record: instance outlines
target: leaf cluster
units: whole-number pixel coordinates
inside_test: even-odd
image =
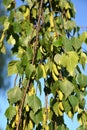
[[[82,118],[83,116],[85,105],[85,97],[86,93],[87,79],[86,81],[87,76],[82,74],[80,69],[79,64],[84,68],[87,61],[87,57],[85,53],[81,51],[82,42],[86,42],[87,37],[85,32],[79,36],[78,28],[75,23],[73,19],[75,16],[75,10],[74,6],[72,2],[68,0],[53,0],[55,1],[47,0],[42,1],[36,0],[22,0],[24,4],[18,7],[17,8],[15,0],[7,0],[9,1],[4,0],[3,2],[9,13],[9,15],[4,17],[0,17],[0,21],[2,24],[4,29],[0,40],[1,45],[3,45],[4,39],[10,44],[12,45],[12,54],[17,56],[17,60],[11,61],[8,65],[8,75],[16,74],[19,76],[17,84],[15,80],[16,86],[15,86],[9,90],[7,94],[8,96],[9,106],[7,109],[5,114],[8,120],[7,130],[20,129],[27,130],[36,129],[54,130],[52,129],[60,130],[58,129],[64,130],[68,130],[66,124],[64,124],[64,120],[63,116],[65,112],[68,116],[68,117],[72,119],[75,113],[78,113],[78,120],[81,119],[82,126],[84,125],[83,121],[85,118],[85,125],[86,123],[86,116],[84,113],[84,119]],[[44,95],[43,101],[38,95],[39,91],[40,95]],[[45,107],[40,103],[45,101]],[[41,83],[41,79],[43,79],[43,84]]]

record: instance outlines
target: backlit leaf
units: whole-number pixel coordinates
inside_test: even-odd
[[[17,63],[20,61],[17,60],[13,60],[15,61],[11,61],[8,65],[8,76],[12,75],[13,74],[17,74],[18,70],[17,72]]]
[[[17,42],[16,41],[11,34],[8,40],[8,43],[12,45],[13,45]]]
[[[80,39],[82,42],[86,42],[87,44],[87,32],[86,31],[84,32],[80,35]]]
[[[67,30],[72,30],[75,26],[76,28],[76,23],[73,21],[66,21],[64,24],[64,28]]]
[[[78,56],[76,52],[72,51],[71,52],[67,52],[67,54],[63,54],[60,59],[59,63],[65,67],[66,67],[67,71],[72,75],[74,74],[75,67],[77,66],[78,62]],[[67,61],[69,62],[66,62]]]

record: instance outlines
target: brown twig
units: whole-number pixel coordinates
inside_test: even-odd
[[[42,10],[43,0],[41,0],[39,11],[39,16],[36,29],[36,41],[34,45],[34,54],[33,55],[32,64],[34,64],[37,50],[38,40],[39,35],[40,25],[41,14]],[[21,122],[22,112],[24,104],[27,91],[28,90],[29,90],[30,85],[31,81],[29,79],[28,82],[23,94],[22,101],[21,99],[19,110],[19,119],[18,123],[16,127],[16,130],[19,130],[20,122]]]
[[[16,82],[18,77],[18,74],[16,74],[16,76],[14,80],[14,88],[16,86]]]
[[[50,8],[51,13],[53,10],[51,0],[49,0]]]
[[[16,127],[16,130],[19,130],[19,128],[21,120],[22,114],[22,110],[24,105],[26,94],[27,91],[30,85],[30,80],[28,80],[28,82],[23,94],[22,101],[21,99],[19,110],[19,119],[18,123]]]
[[[40,22],[42,10],[43,0],[41,0],[39,11],[39,16],[38,21],[36,27],[36,41],[34,45],[34,53],[32,63],[33,65],[35,60],[37,50],[38,40],[40,27]]]

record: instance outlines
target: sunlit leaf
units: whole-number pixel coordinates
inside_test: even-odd
[[[66,21],[64,24],[64,28],[67,30],[72,30],[75,26],[76,28],[76,23],[73,21]]]
[[[12,35],[11,34],[8,40],[8,43],[12,45],[13,45],[17,42],[16,41]]]
[[[83,42],[87,43],[87,32],[86,31],[84,32],[80,35],[80,40]]]
[[[76,65],[77,67],[78,61],[78,56],[76,52],[72,51],[71,52],[67,52],[67,54],[63,54],[60,59],[59,63],[65,67],[66,67],[67,71],[72,75],[73,75]],[[67,61],[69,62],[66,62]]]
[[[4,45],[3,45],[0,50],[1,53],[6,54],[6,49]]]
[[[80,63],[82,64],[83,70],[85,66],[85,65],[87,62],[87,57],[85,53],[81,52],[80,61]]]
[[[13,60],[15,61],[11,61],[8,65],[8,76],[12,75],[13,74],[17,74],[18,70],[17,72],[17,63],[20,61],[17,60]]]

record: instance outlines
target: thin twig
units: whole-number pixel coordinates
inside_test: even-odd
[[[21,122],[22,112],[23,106],[25,101],[26,93],[30,85],[30,82],[29,79],[27,85],[23,94],[23,97],[20,104],[19,113],[19,119],[18,123],[16,127],[16,130],[19,130],[20,122]]]
[[[87,29],[87,26],[78,26],[82,29]]]
[[[33,57],[32,64],[34,64],[37,50],[38,40],[40,27],[40,22],[42,10],[43,0],[41,0],[39,11],[39,16],[36,28],[36,41],[34,45],[34,53]]]
[[[33,65],[35,61],[36,52],[37,52],[38,39],[39,35],[40,23],[41,16],[42,8],[43,0],[41,0],[39,11],[39,16],[37,24],[36,33],[36,41],[34,47],[34,52],[32,62]],[[22,101],[21,99],[19,110],[19,119],[18,123],[16,127],[16,130],[19,130],[20,122],[21,122],[22,112],[24,104],[27,91],[29,89],[31,81],[30,83],[30,80],[28,80],[28,82],[23,94]]]
[[[51,0],[49,0],[50,6],[50,10],[52,13],[53,10]]]
[[[16,76],[14,80],[14,88],[16,86],[16,82],[18,77],[18,74],[16,74]]]

